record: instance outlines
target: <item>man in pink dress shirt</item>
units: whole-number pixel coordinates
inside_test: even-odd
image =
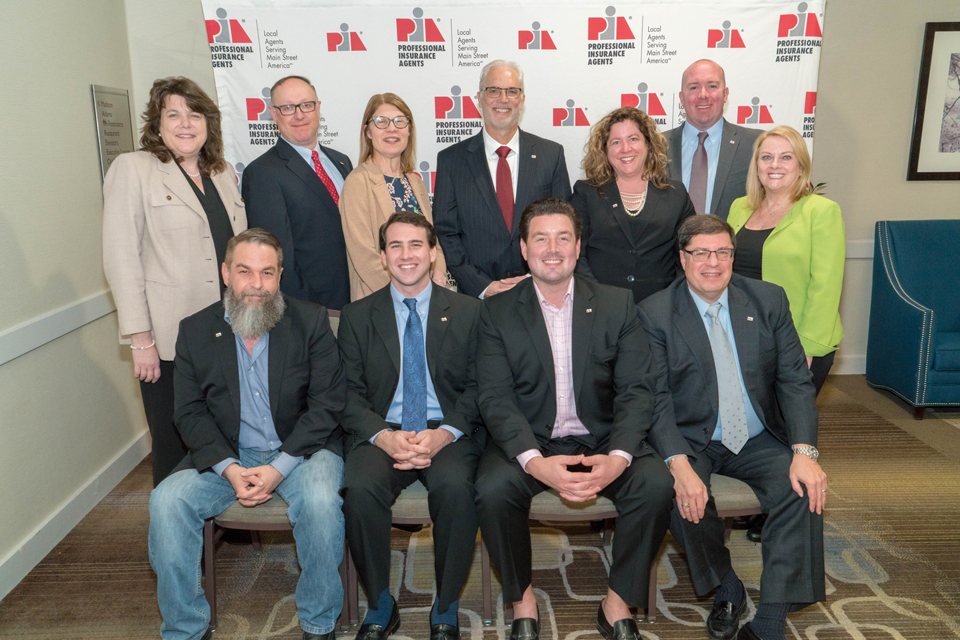
[[[615,502],[618,512],[608,592],[598,611],[597,628],[606,640],[640,638],[628,606],[645,606],[650,567],[669,524],[673,485],[669,472],[645,439],[653,417],[656,370],[630,291],[602,285],[573,275],[579,253],[581,220],[566,200],[549,198],[528,205],[519,224],[522,251],[531,276],[509,291],[483,301],[477,359],[478,403],[494,445],[488,446],[479,466],[476,488],[482,534],[501,577],[505,602],[513,602],[515,616],[511,640],[535,640],[539,634],[538,611],[531,581],[531,554],[528,517],[532,497],[545,490],[556,489],[563,499],[578,503],[602,495]]]

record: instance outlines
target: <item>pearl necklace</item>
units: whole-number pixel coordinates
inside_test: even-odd
[[[646,188],[642,193],[637,194],[621,192],[621,198],[623,202],[626,213],[631,217],[637,217],[645,205],[647,194]]]

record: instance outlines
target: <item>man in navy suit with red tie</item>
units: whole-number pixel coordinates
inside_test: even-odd
[[[318,143],[320,103],[315,89],[308,79],[301,76],[286,76],[272,86],[270,111],[281,135],[275,145],[245,168],[243,175],[242,192],[245,201],[249,226],[265,228],[280,239],[284,256],[284,273],[280,289],[288,296],[320,304],[330,309],[339,310],[350,301],[348,265],[338,205],[344,179],[353,167],[347,156]]]
[[[572,194],[562,146],[520,130],[519,123],[525,100],[522,68],[514,62],[494,60],[482,69],[477,100],[485,126],[480,133],[441,151],[437,160],[437,173],[433,209],[434,222],[449,270],[457,282],[458,290],[469,295],[483,298],[510,289],[528,272],[520,250],[519,221],[522,212],[532,202],[552,196],[567,200]]]

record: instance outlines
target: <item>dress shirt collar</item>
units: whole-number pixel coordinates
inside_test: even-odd
[[[314,150],[318,151],[320,156],[324,157],[325,155],[318,142],[313,148],[308,148],[295,144],[291,142],[281,135],[280,138],[290,146],[313,167],[312,154]]]
[[[421,317],[426,317],[429,307],[432,294],[433,283],[430,281],[425,289],[415,296],[417,303],[417,309]],[[405,317],[408,312],[408,308],[404,303],[405,296],[397,290],[391,281],[390,288],[390,293],[393,301],[395,312]]]
[[[511,140],[505,145],[493,139],[488,133],[484,126],[482,133],[485,153],[489,158],[491,155],[496,156],[496,152],[501,146],[506,146],[510,148],[511,152],[508,156],[509,157],[519,154],[519,127]]]
[[[557,312],[564,307],[572,303],[574,287],[574,282],[575,278],[571,277],[567,290],[563,298],[563,306],[558,308],[547,300],[543,295],[536,283],[536,281],[533,282],[534,289],[538,298],[541,308]]]
[[[691,289],[690,288],[690,293],[702,319],[705,316],[710,305],[713,304],[704,300]],[[729,308],[728,303],[729,295],[729,285],[723,292],[717,302],[721,303],[721,314],[725,313],[729,315]]]
[[[705,146],[712,143],[719,143],[723,127],[725,121],[722,117],[718,122],[706,130],[708,137],[705,142]],[[689,121],[685,121],[682,132],[684,143],[690,143],[699,144],[698,134],[701,131],[689,123]]]

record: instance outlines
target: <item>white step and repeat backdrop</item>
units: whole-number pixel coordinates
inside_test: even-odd
[[[353,3],[258,0],[202,0],[223,121],[226,156],[238,172],[273,144],[277,133],[269,112],[269,87],[279,78],[292,73],[309,77],[318,89],[321,106],[320,140],[357,160],[362,112],[372,93],[394,92],[410,105],[417,125],[418,166],[430,191],[438,151],[479,131],[481,126],[476,100],[481,66],[498,57],[518,62],[524,70],[527,98],[521,128],[563,144],[572,181],[581,177],[580,162],[590,125],[620,106],[637,106],[655,118],[662,133],[684,121],[678,95],[682,71],[695,60],[709,57],[724,67],[730,93],[724,116],[732,122],[765,130],[784,123],[800,130],[812,145],[825,2],[714,0],[707,2],[500,4],[493,2],[427,4],[418,0]]]

